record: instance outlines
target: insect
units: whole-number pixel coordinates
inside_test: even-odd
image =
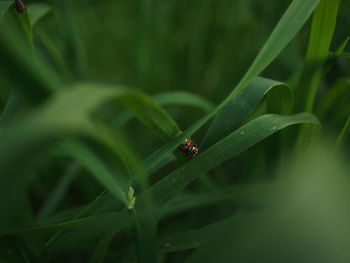
[[[188,152],[194,145],[193,142],[192,138],[190,138],[186,139],[179,147],[179,150],[184,153]]]
[[[24,3],[20,0],[15,0],[15,4],[14,4],[16,9],[18,12],[23,14],[24,13],[27,11],[27,8]]]
[[[199,153],[198,145],[194,145],[185,155],[190,158],[192,159],[196,157]]]
[[[185,140],[178,148],[186,157],[193,158],[197,156],[199,152],[198,145],[193,142],[192,138],[189,138]]]

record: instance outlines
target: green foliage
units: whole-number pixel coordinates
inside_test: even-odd
[[[27,12],[19,14],[12,1],[0,1],[0,262],[11,262],[243,262],[337,262],[348,259],[348,202],[346,169],[337,150],[347,149],[347,135],[350,124],[348,99],[350,65],[347,51],[349,32],[335,31],[336,18],[350,20],[341,14],[350,6],[346,1],[321,0],[261,1],[250,0],[138,1],[42,1],[26,3]],[[199,147],[199,154],[190,159],[178,147],[190,136]],[[303,28],[314,11],[305,62],[303,52],[308,27]],[[311,145],[300,139],[307,133],[317,144]],[[326,139],[331,141],[325,147],[313,148]],[[298,138],[295,126],[303,125]],[[309,133],[310,128],[323,133]],[[286,160],[286,153],[295,154]],[[338,139],[328,136],[335,133]]]

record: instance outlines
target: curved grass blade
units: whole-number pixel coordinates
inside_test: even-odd
[[[139,167],[145,170],[148,170],[162,162],[164,155],[176,149],[176,147],[200,128],[209,120],[229,101],[243,88],[255,77],[259,75],[278,55],[298,32],[309,17],[317,5],[320,0],[293,0],[293,1],[279,22],[256,58],[242,79],[227,98],[213,111],[196,122],[182,134],[155,152],[142,162]]]
[[[3,20],[6,13],[10,7],[13,3],[13,1],[1,1],[0,4],[0,24],[2,23],[2,19]]]
[[[40,20],[50,12],[50,7],[48,4],[42,3],[32,3],[28,5],[28,14],[31,27],[34,27]]]
[[[213,205],[220,206],[220,204],[226,204],[232,202],[239,203],[240,205],[249,204],[251,200],[251,196],[262,191],[269,191],[269,187],[261,184],[255,185],[248,184],[250,185],[236,185],[228,187],[222,188],[219,190],[197,194],[182,193],[181,195],[177,196],[164,204],[160,211],[163,218],[195,209],[199,207],[203,207]]]
[[[315,99],[320,80],[322,76],[322,71],[323,65],[327,58],[336,23],[339,5],[339,0],[321,0],[319,5],[317,8],[313,17],[311,32],[308,47],[306,58],[306,64],[298,91],[308,94],[301,97],[306,98],[303,110],[307,112],[312,112]],[[304,87],[306,87],[306,93]]]
[[[259,53],[240,82],[223,103],[224,104],[230,100],[234,96],[255,77],[259,75],[279,54],[293,38],[305,23],[319,2],[321,0],[294,0],[290,5],[271,34]]]
[[[206,244],[211,240],[220,235],[225,229],[230,221],[228,220],[223,220],[218,222],[211,224],[199,229],[192,230],[187,232],[181,233],[176,234],[166,239],[162,242],[164,251],[167,252],[172,252],[185,250],[190,249],[198,248]]]
[[[349,41],[350,41],[350,37],[347,37],[335,51],[333,55],[335,57],[340,56],[344,51],[348,45]]]
[[[335,144],[335,148],[334,150],[338,149],[340,147],[344,140],[345,139],[350,127],[350,116],[349,116],[346,121],[341,131],[338,136]]]
[[[76,141],[77,142],[72,142],[66,143],[61,146],[67,153],[79,161],[85,168],[89,170],[96,179],[98,181],[116,197],[121,201],[127,206],[128,204],[127,196],[128,184],[121,179],[123,178],[112,175],[108,168],[104,164],[94,153],[83,144]]]
[[[197,95],[187,92],[176,91],[174,92],[168,92],[157,94],[152,96],[153,100],[163,106],[179,105],[186,106],[195,107],[204,111],[205,112],[209,112],[213,110],[215,106],[207,100]],[[127,122],[132,118],[132,114],[126,110],[125,112],[121,113],[114,122],[114,126],[119,127],[123,126]]]
[[[10,16],[16,20],[16,22],[12,21],[15,24],[17,24],[25,37],[31,49],[34,50],[33,41],[33,33],[31,24],[29,18],[28,12],[24,13],[25,14],[19,13],[14,7],[8,10],[10,11],[9,17]]]
[[[193,94],[189,92],[179,91],[175,91],[171,92],[166,92],[154,95],[153,97],[155,101],[162,105],[179,105],[195,107],[204,111],[204,112],[208,112],[212,111],[215,107],[216,106],[206,99],[199,96],[200,95]]]
[[[0,48],[2,52],[0,66],[6,77],[16,80],[16,82],[21,89],[21,91],[27,95],[27,98],[33,98],[37,99],[46,96],[51,91],[57,91],[63,88],[63,83],[60,77],[46,64],[42,62],[39,58],[34,56],[32,48],[24,43],[23,35],[17,34],[14,25],[2,26],[0,30]],[[18,76],[22,76],[19,79]]]
[[[238,92],[218,113],[209,128],[203,139],[201,146],[202,149],[206,149],[223,138],[238,127],[241,122],[245,120],[248,116],[257,106],[261,101],[265,95],[275,87],[281,87],[288,90],[289,96],[281,96],[280,101],[285,105],[291,105],[292,97],[291,91],[286,84],[276,81],[260,77],[255,77],[252,81]]]
[[[115,234],[115,232],[113,231],[111,231],[106,234],[105,235],[99,242],[93,253],[89,262],[90,263],[102,263],[108,250],[109,245]]]
[[[53,214],[53,213],[57,208],[60,203],[63,199],[68,190],[68,188],[78,173],[81,168],[81,165],[77,162],[73,162],[62,176],[62,177],[57,185],[50,195],[48,199],[40,210],[37,216],[37,222],[41,223],[42,220]]]
[[[90,216],[63,222],[61,223],[44,225],[26,226],[28,227],[23,226],[14,228],[10,228],[1,226],[0,233],[4,235],[9,234],[14,234],[30,232],[38,232],[47,233],[67,230],[80,229],[84,229],[85,232],[88,229],[93,230],[91,229],[97,230],[104,231],[112,225],[116,231],[123,229],[130,225],[129,215],[125,209],[124,211],[120,212],[113,212],[100,215]]]
[[[1,194],[0,207],[5,211],[10,212],[13,208],[8,200],[15,197],[9,189],[20,188],[27,183],[30,179],[26,174],[40,152],[50,146],[56,143],[56,139],[63,139],[73,135],[80,135],[89,136],[95,139],[96,135],[95,128],[89,118],[89,113],[99,105],[108,100],[119,98],[128,98],[131,110],[136,109],[138,116],[150,127],[163,136],[171,137],[178,133],[178,128],[176,124],[165,111],[161,109],[158,105],[145,95],[135,90],[120,88],[107,88],[102,86],[82,85],[56,94],[47,104],[43,106],[26,118],[8,128],[1,131],[0,144],[0,185],[0,196]],[[101,135],[98,139],[103,143],[107,143],[105,137]],[[14,165],[19,159],[23,161],[21,166]],[[5,216],[0,219],[4,219],[8,218]],[[120,198],[121,193],[117,192]]]
[[[165,201],[170,197],[175,195],[182,190],[191,182],[211,169],[215,168],[218,165],[232,158],[250,147],[282,129],[295,124],[319,124],[317,118],[309,114],[303,113],[291,116],[283,116],[270,114],[264,115],[250,122],[232,133],[189,162],[180,167],[159,181],[143,194],[146,195],[151,194],[154,200],[159,204]],[[142,206],[142,202],[138,202],[137,205]],[[140,197],[138,201],[142,201]]]

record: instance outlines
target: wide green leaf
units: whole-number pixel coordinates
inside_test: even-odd
[[[212,146],[192,160],[183,165],[159,181],[148,190],[144,195],[151,194],[157,203],[161,203],[180,192],[182,190],[191,182],[211,169],[235,156],[264,139],[284,128],[294,124],[319,124],[317,118],[312,115],[303,113],[291,116],[283,116],[270,114],[264,115],[252,121],[233,132]],[[138,205],[142,206],[142,203]]]
[[[240,82],[227,98],[225,103],[231,99],[235,95],[256,76],[258,76],[280,53],[299,31],[312,13],[320,0],[294,0],[290,5],[271,34],[259,53]]]
[[[139,168],[145,170],[149,170],[156,166],[164,160],[164,156],[175,149],[177,146],[203,126],[208,121],[228,102],[255,77],[259,75],[278,55],[298,32],[309,17],[317,5],[320,0],[294,0],[286,11],[265,44],[244,76],[231,93],[214,111],[206,115],[196,122],[175,139],[171,141],[155,152],[140,164]]]
[[[101,143],[107,144],[114,149],[118,147],[104,134],[98,135],[93,124],[90,120],[89,113],[103,102],[114,99],[125,99],[124,101],[131,111],[135,112],[137,116],[147,125],[163,138],[170,138],[179,133],[178,127],[168,114],[163,110],[152,100],[141,92],[130,89],[114,87],[107,87],[91,85],[86,84],[72,88],[68,91],[61,92],[56,95],[49,101],[26,118],[7,128],[1,130],[0,146],[0,185],[2,200],[0,203],[4,210],[13,209],[7,201],[14,192],[7,189],[21,189],[30,179],[23,170],[26,167],[30,166],[39,154],[41,150],[54,143],[57,138],[61,139],[78,134],[91,137],[100,140]],[[22,166],[17,166],[12,165],[19,159],[23,160]],[[36,154],[31,153],[35,149]]]
[[[237,128],[240,123],[252,112],[267,93],[275,87],[279,87],[286,88],[290,95],[291,93],[286,84],[265,78],[256,77],[225,105],[216,116],[213,122],[206,133],[201,145],[201,149],[205,149],[212,145],[223,138]],[[280,102],[286,102],[285,105],[288,105],[288,100],[291,101],[291,96],[283,96],[283,94],[279,98]]]

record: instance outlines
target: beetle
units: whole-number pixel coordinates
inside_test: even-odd
[[[27,10],[27,8],[24,3],[20,0],[15,0],[15,1],[14,5],[17,11],[18,12],[24,14]]]
[[[186,154],[186,156],[192,159],[196,157],[199,153],[198,145],[197,144],[192,147],[191,148]]]
[[[192,138],[189,138],[187,139],[180,145],[178,149],[185,154],[189,151],[191,150],[191,149],[194,145]]]

